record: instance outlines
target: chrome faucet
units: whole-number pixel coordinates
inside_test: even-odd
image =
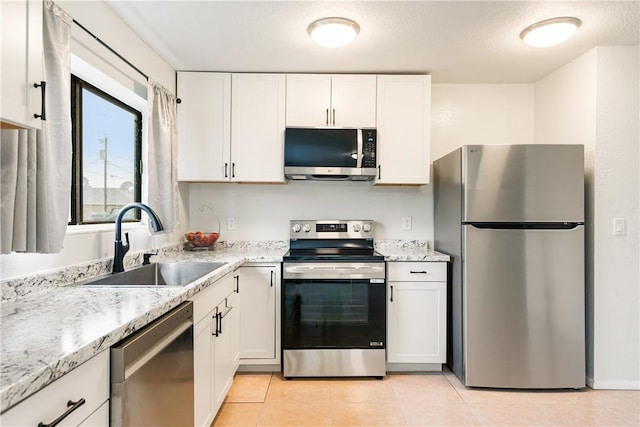
[[[115,273],[124,271],[123,260],[125,255],[129,249],[129,240],[128,233],[125,233],[126,244],[123,244],[121,240],[122,228],[122,221],[125,214],[128,210],[137,208],[143,210],[149,215],[154,232],[158,232],[163,230],[162,223],[154,211],[147,205],[140,203],[130,203],[121,208],[116,219],[115,226],[115,242],[113,266],[112,272]]]

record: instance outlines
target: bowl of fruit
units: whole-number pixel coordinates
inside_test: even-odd
[[[207,232],[197,231],[195,232],[189,232],[185,234],[185,239],[186,237],[188,247],[194,249],[207,249],[212,247],[219,237],[219,232]]]

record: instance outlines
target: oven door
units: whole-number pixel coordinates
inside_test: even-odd
[[[282,344],[284,350],[294,349],[385,349],[386,322],[385,275],[384,263],[349,263],[333,264],[311,263],[291,263],[283,265],[282,318]]]

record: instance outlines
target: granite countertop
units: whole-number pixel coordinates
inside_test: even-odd
[[[247,262],[280,262],[287,251],[287,242],[272,241],[254,245],[242,242],[227,246],[221,245],[212,251],[191,252],[175,247],[162,251],[151,261],[203,261],[226,262],[223,266],[184,287],[132,288],[93,288],[73,284],[109,271],[110,259],[105,259],[44,274],[39,274],[18,280],[4,281],[2,289],[0,335],[2,339],[0,349],[1,370],[0,375],[0,413],[6,410],[139,329],[212,284],[220,278]],[[385,261],[449,261],[450,257],[428,249],[425,242],[383,241],[376,243],[376,249],[385,256]],[[141,263],[141,253],[126,257],[125,269]]]
[[[16,299],[4,301],[1,306],[0,325],[1,346],[0,397],[2,412],[56,380],[76,367],[162,315],[246,262],[280,262],[287,248],[252,250],[247,248],[198,252],[172,252],[166,255],[160,255],[152,261],[205,261],[226,262],[223,266],[184,287],[156,288],[97,288],[69,285],[23,295]]]
[[[385,261],[392,262],[417,262],[421,261],[436,262],[448,262],[452,259],[450,256],[436,251],[429,248],[427,241],[411,240],[379,240],[375,242],[375,249],[385,257]]]

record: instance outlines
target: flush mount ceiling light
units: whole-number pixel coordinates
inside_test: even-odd
[[[355,22],[346,18],[332,17],[319,19],[313,22],[308,26],[307,31],[314,41],[324,47],[335,48],[344,46],[354,40],[360,29],[359,25]]]
[[[572,17],[560,17],[544,20],[536,23],[524,29],[520,34],[520,38],[528,45],[536,47],[548,47],[556,45],[565,41],[570,38],[581,24],[579,19]]]

